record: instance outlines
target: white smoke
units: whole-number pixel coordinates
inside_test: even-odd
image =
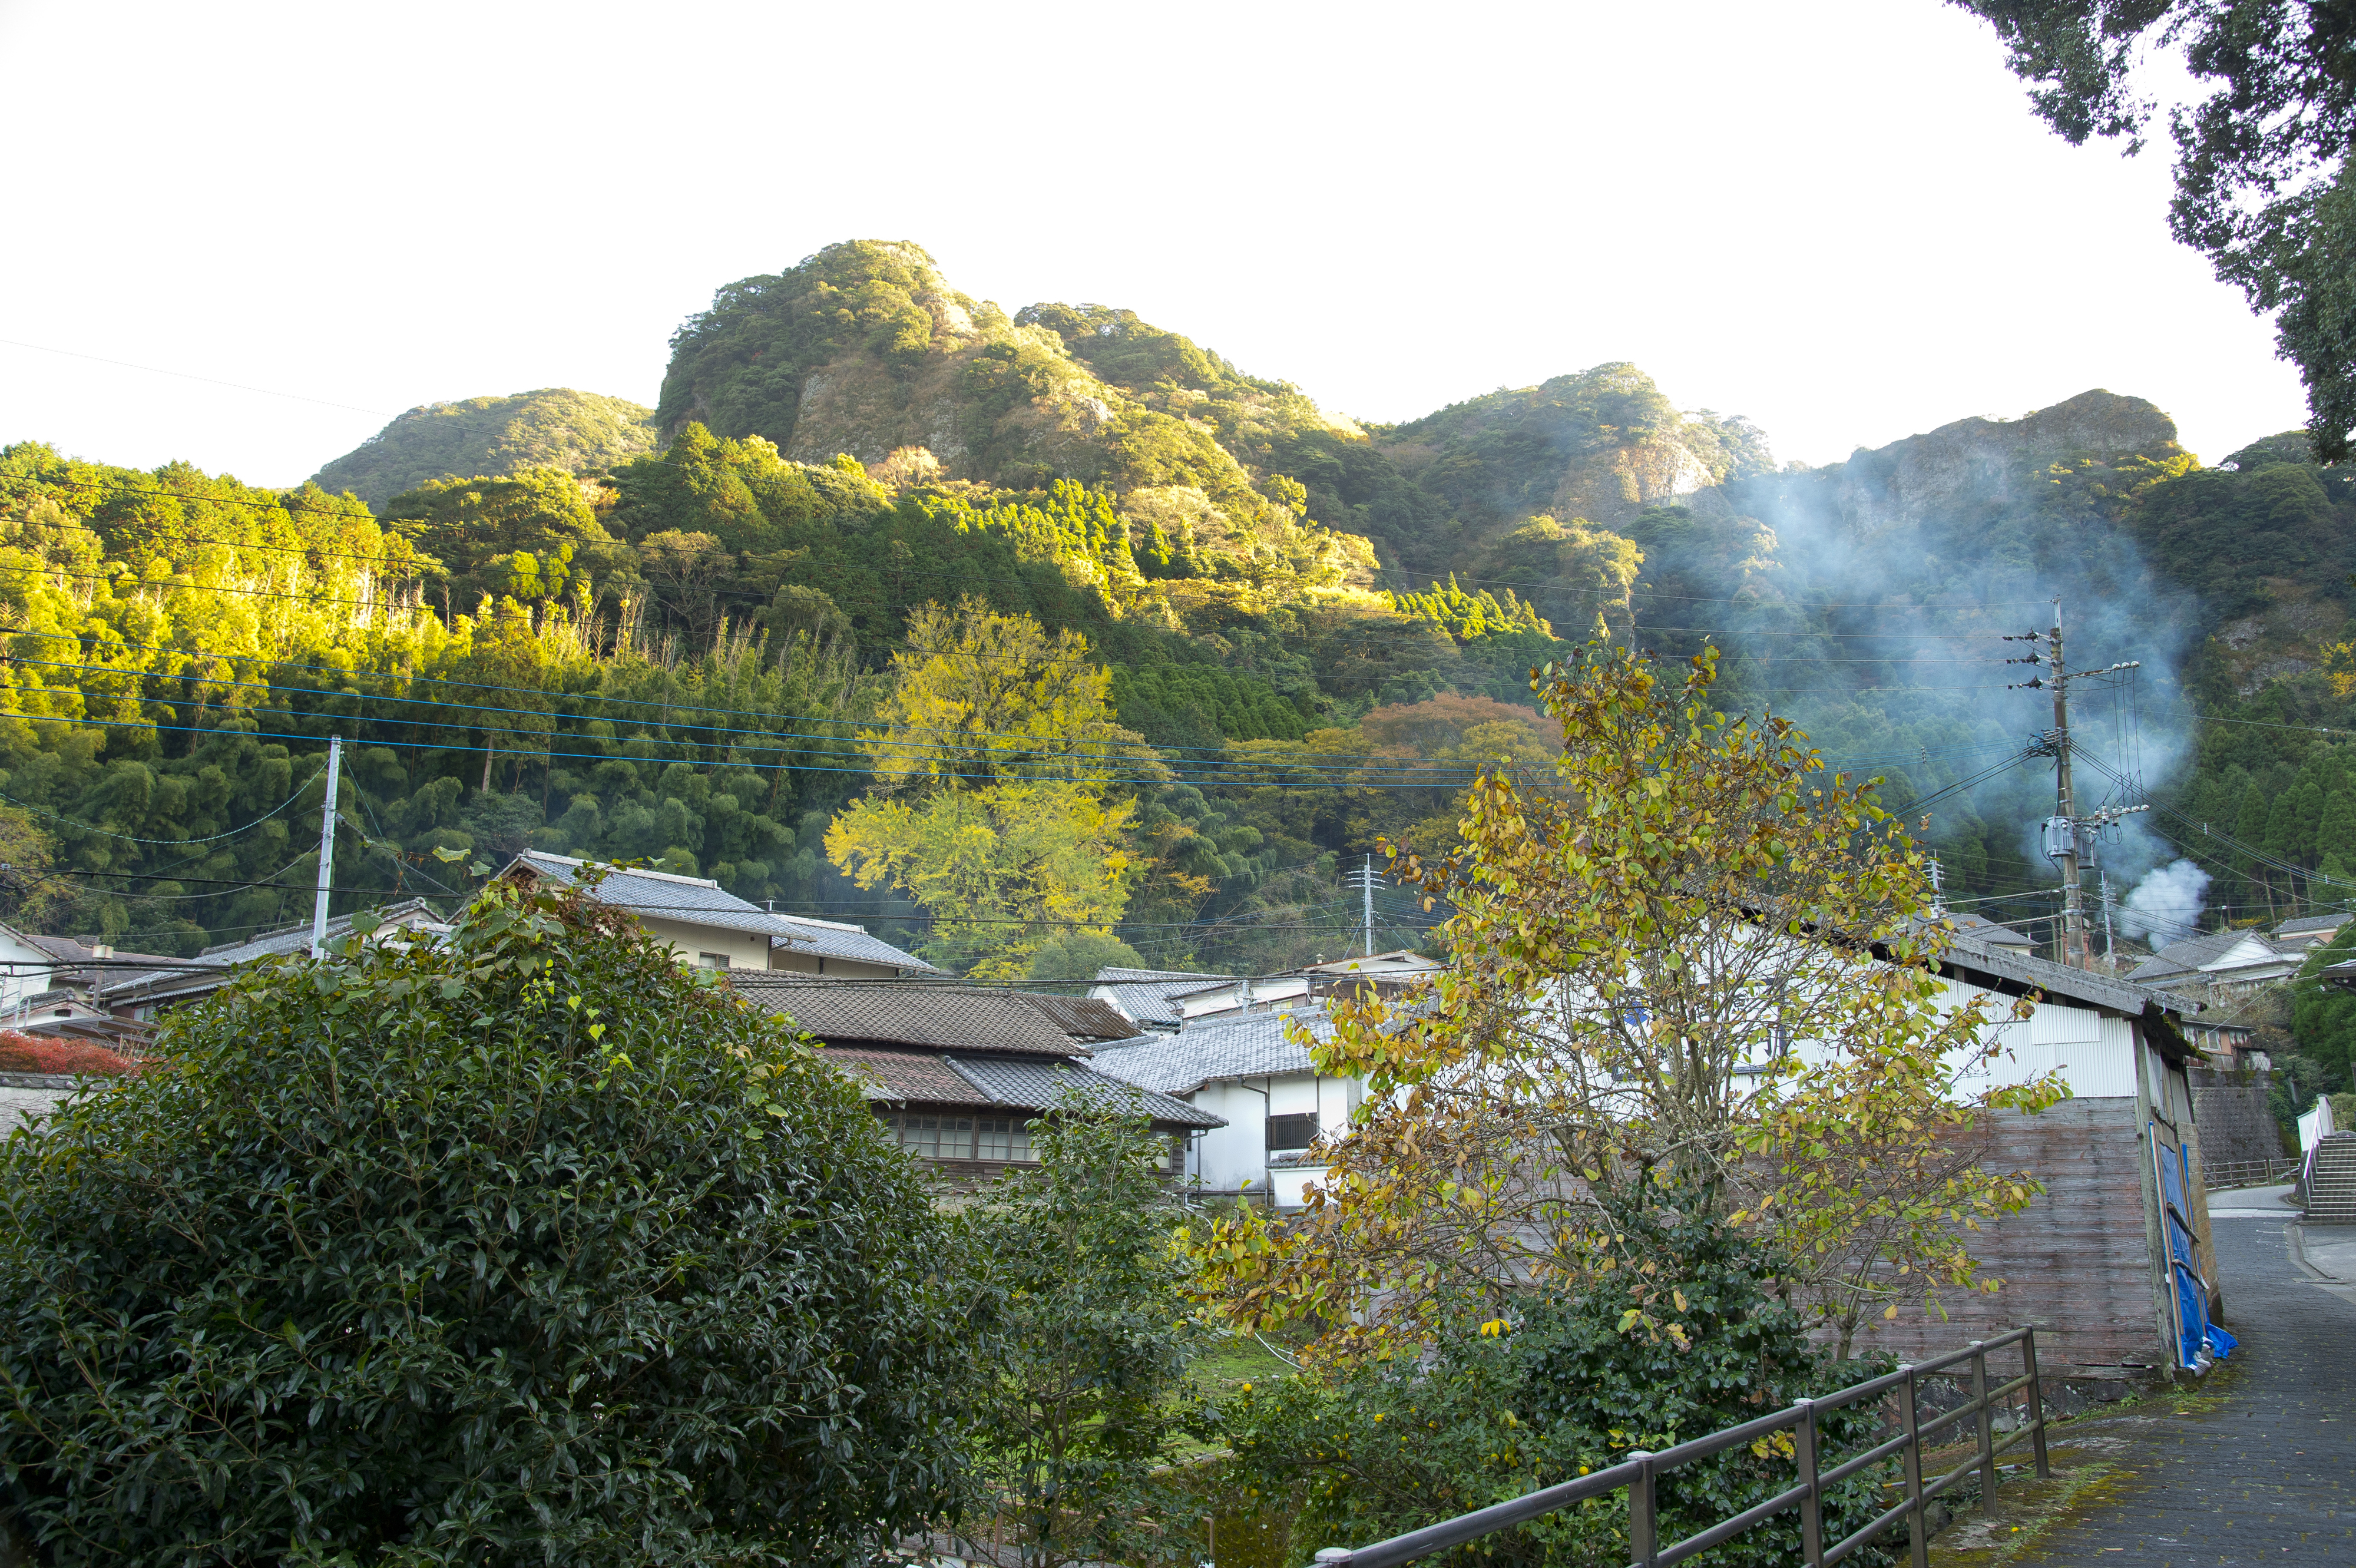
[[[2190,859],[2179,859],[2150,872],[2132,889],[2116,913],[2117,927],[2129,937],[2147,938],[2157,947],[2195,934],[2204,906],[2204,896],[2211,878]]]

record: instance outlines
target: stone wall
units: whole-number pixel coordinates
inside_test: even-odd
[[[2271,1074],[2255,1069],[2216,1069],[2195,1067],[2190,1069],[2201,1158],[2210,1166],[2281,1158],[2284,1154],[2280,1130],[2267,1105]]]
[[[27,1113],[45,1113],[52,1110],[73,1091],[76,1080],[70,1077],[42,1074],[0,1073],[0,1137],[5,1137],[24,1121]]]

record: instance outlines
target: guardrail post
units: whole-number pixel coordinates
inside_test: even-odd
[[[2039,1478],[2050,1478],[2051,1473],[2047,1452],[2046,1434],[2035,1342],[2035,1326],[2030,1325],[2024,1333],[2023,1347],[2027,1387],[2028,1411],[2030,1417],[2035,1473]]]
[[[1634,1450],[1627,1456],[1639,1464],[1638,1475],[1629,1486],[1630,1551],[1632,1563],[1637,1568],[1654,1568],[1658,1551],[1656,1505],[1653,1456],[1649,1451]]]
[[[1983,1512],[1994,1512],[1996,1508],[1997,1466],[1993,1443],[1993,1412],[1987,1392],[1988,1387],[1984,1341],[1970,1341],[1972,1352],[1972,1385],[1980,1474],[1981,1508]]]
[[[1799,1413],[1794,1434],[1799,1483],[1807,1489],[1800,1503],[1804,1568],[1822,1568],[1824,1546],[1819,1487],[1819,1466],[1815,1402],[1810,1398],[1795,1402]]]
[[[1902,1451],[1904,1485],[1907,1505],[1912,1568],[1928,1568],[1927,1540],[1927,1516],[1923,1502],[1920,1427],[1917,1391],[1912,1364],[1898,1369],[1903,1376],[1898,1388],[1905,1445]]]

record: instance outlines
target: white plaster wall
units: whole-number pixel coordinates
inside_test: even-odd
[[[725,953],[733,969],[766,970],[769,966],[769,940],[766,935],[705,927],[659,918],[641,917],[641,922],[651,937],[671,948],[686,964],[693,965],[700,951]]]
[[[1315,1113],[1321,1134],[1331,1135],[1347,1130],[1350,1114],[1363,1096],[1363,1086],[1354,1079],[1300,1073],[1239,1082],[1209,1083],[1191,1097],[1191,1103],[1227,1120],[1228,1126],[1211,1130],[1200,1139],[1196,1159],[1202,1187],[1212,1191],[1237,1191],[1248,1180],[1254,1193],[1269,1191],[1272,1182],[1284,1207],[1299,1206],[1302,1178],[1297,1172],[1269,1171],[1265,1121],[1268,1116]]]

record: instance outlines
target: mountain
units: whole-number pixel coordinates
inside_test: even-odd
[[[649,450],[656,445],[651,410],[616,397],[557,388],[422,405],[403,413],[357,449],[325,465],[310,480],[331,493],[350,492],[374,508],[436,478],[505,476],[537,467],[556,467],[580,474],[597,472]]]

